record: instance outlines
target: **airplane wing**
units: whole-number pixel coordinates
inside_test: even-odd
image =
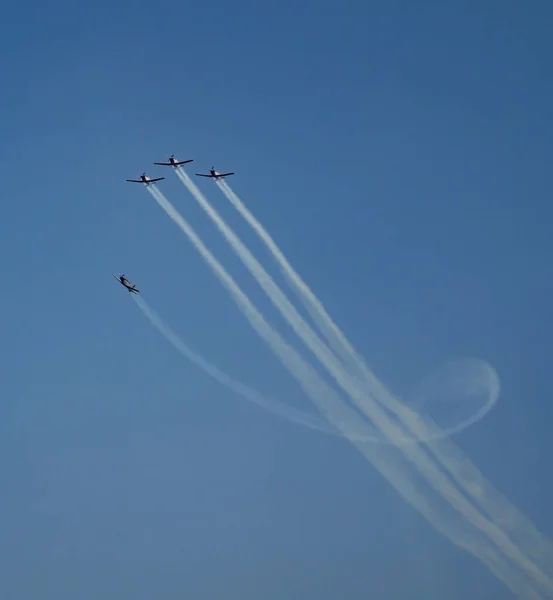
[[[175,162],[174,163],[166,162],[155,162],[152,164],[163,166],[178,166],[192,162],[193,162],[193,158],[188,160]]]
[[[235,173],[233,172],[229,172],[231,173],[224,173],[216,175],[206,174],[194,174],[197,176],[207,177],[217,179],[232,175]]]
[[[162,177],[160,178],[148,179],[147,183],[151,183],[156,182],[162,180],[166,179],[164,178],[166,177]]]

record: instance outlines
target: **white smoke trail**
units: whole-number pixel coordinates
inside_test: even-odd
[[[396,466],[395,471],[389,467],[393,462],[399,460],[387,450],[387,457],[380,457],[380,461],[386,461],[385,467],[380,469],[406,499],[423,513],[432,511],[428,503],[414,487],[413,483],[401,473],[402,469]],[[143,299],[133,296],[140,309],[156,328],[180,351],[187,357],[203,368],[207,367],[209,373],[213,373],[213,368],[203,360],[198,361],[196,356],[165,324]],[[491,564],[490,568],[497,569],[502,578],[510,578],[509,586],[515,591],[524,588],[532,589],[519,573],[510,574],[501,568],[501,562],[492,549],[485,544],[476,551],[488,556]],[[470,543],[464,540],[466,536],[465,525],[461,523],[457,528],[457,534],[459,538],[459,545],[472,552]],[[433,519],[435,526],[447,535],[452,526],[451,523],[446,524],[442,523],[443,519],[434,512]],[[378,466],[378,459],[369,454],[368,458]],[[243,391],[243,386],[239,385],[235,391]],[[218,371],[215,368],[215,377],[219,380]],[[223,375],[223,383],[230,379]],[[360,450],[366,455],[366,450]],[[259,404],[264,405],[263,400]]]
[[[493,487],[453,443],[444,440],[445,434],[428,418],[423,419],[396,399],[392,395],[368,368],[346,337],[325,310],[323,305],[290,264],[270,235],[225,181],[215,180],[218,186],[236,209],[251,226],[273,255],[290,284],[327,340],[349,369],[368,383],[371,395],[398,416],[403,423],[414,433],[417,439],[426,442],[437,459],[451,474],[464,490],[492,519],[495,524],[507,530],[510,536],[517,540],[518,544],[525,547],[525,552],[545,570],[550,573],[553,565],[553,548],[550,541],[538,532],[533,524]],[[484,411],[480,412],[468,422],[475,422]]]
[[[532,594],[526,575],[548,590],[553,590],[553,584],[532,562],[525,558],[501,531],[476,511],[473,507],[417,446],[410,447],[408,453],[403,450],[409,461],[415,465],[427,479],[433,488],[451,503],[454,508],[464,515],[468,522],[490,538],[504,553],[503,558],[493,546],[473,532],[474,539],[466,540],[466,522],[464,535],[460,535],[448,520],[442,519],[414,489],[409,480],[390,458],[390,451],[384,454],[381,449],[375,452],[376,447],[357,443],[358,447],[388,479],[406,500],[418,509],[430,522],[455,543],[468,550],[478,557],[508,585],[523,597],[540,597]],[[295,377],[311,399],[328,418],[334,424],[353,442],[348,434],[358,417],[296,352],[272,329],[230,276],[208,250],[191,228],[162,194],[149,186],[149,191],[166,212],[186,234],[225,286],[250,322]],[[401,438],[399,429],[372,401],[363,408],[391,440]],[[339,377],[344,387],[352,389],[357,400],[358,391],[339,373]],[[524,571],[515,576],[510,560],[517,564]],[[334,365],[330,364],[328,368],[335,371]],[[517,584],[512,581],[516,576]]]

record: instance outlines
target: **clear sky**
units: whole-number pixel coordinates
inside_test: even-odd
[[[486,360],[498,371],[503,391],[493,411],[454,439],[489,479],[545,533],[552,537],[550,357],[553,351],[551,309],[551,181],[553,82],[552,6],[550,2],[480,1],[285,2],[268,5],[248,1],[196,3],[30,3],[6,5],[2,12],[0,126],[2,311],[0,433],[0,596],[7,600],[277,599],[406,598],[414,600],[506,598],[508,591],[481,564],[432,529],[346,441],[316,433],[265,412],[216,383],[181,357],[151,326],[110,274],[124,271],[151,304],[190,345],[233,376],[291,405],[315,411],[290,377],[254,333],[202,260],[143,188],[124,182],[143,173],[168,176],[161,188],[284,335],[290,332],[175,175],[151,164],[175,153],[179,159],[194,158],[189,173],[215,168],[237,172],[230,183],[274,237],[380,378],[402,396],[444,361],[468,356]],[[258,241],[211,181],[198,184],[272,272],[278,273]]]

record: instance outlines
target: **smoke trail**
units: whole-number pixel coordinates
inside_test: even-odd
[[[426,442],[436,458],[451,474],[463,489],[492,519],[495,524],[509,530],[509,535],[518,540],[519,544],[526,547],[526,553],[544,569],[550,572],[553,564],[553,549],[550,542],[536,530],[533,524],[488,483],[478,470],[461,452],[454,444],[443,439],[449,433],[458,428],[442,431],[427,417],[423,419],[397,400],[384,386],[369,369],[342,332],[325,310],[323,305],[291,265],[270,235],[237,195],[224,180],[216,180],[216,184],[236,209],[251,226],[273,255],[290,285],[296,292],[311,316],[325,337],[350,370],[358,375],[368,384],[371,395],[397,415],[400,419],[415,435],[418,440]],[[468,420],[467,424],[476,422],[489,408],[485,407]],[[500,382],[493,371],[498,391]]]
[[[341,367],[334,356],[300,316],[276,284],[251,253],[212,207],[183,170],[176,169],[178,176],[210,217],[261,286],[276,307],[292,326],[295,331],[316,356],[355,403],[387,436],[392,441],[401,442],[403,436],[399,434],[397,425],[390,421],[370,396],[363,395]],[[511,541],[499,527],[485,518],[451,483],[447,476],[439,470],[420,447],[403,447],[405,455],[421,472],[436,490],[443,494],[451,504],[477,527],[487,534],[507,555],[519,562],[522,567],[527,569],[547,585],[548,579]],[[378,389],[374,396],[385,407],[391,406],[396,414],[421,438],[426,434],[422,420],[417,415],[395,400],[371,372],[372,379],[378,382]],[[441,462],[448,466],[452,463],[438,456]],[[465,491],[474,496],[474,488],[470,487]],[[458,477],[463,484],[465,479]]]
[[[531,577],[544,588],[553,589],[551,582],[534,564],[527,560],[502,532],[480,515],[427,458],[419,447],[413,446],[406,455],[410,462],[414,464],[428,480],[432,487],[451,503],[453,507],[466,517],[469,523],[488,536],[507,555],[502,557],[494,546],[481,539],[477,532],[473,532],[474,540],[466,540],[466,522],[462,534],[452,526],[451,522],[440,517],[416,490],[409,480],[390,458],[391,448],[385,453],[365,444],[356,444],[359,448],[387,478],[403,497],[419,510],[430,522],[455,543],[471,552],[481,560],[508,585],[524,597],[530,597],[531,591],[526,575]],[[233,298],[252,325],[296,378],[303,389],[324,414],[353,442],[348,433],[359,418],[297,353],[272,329],[230,276],[212,255],[192,229],[160,192],[149,185],[148,190],[164,210],[188,237],[231,294]],[[369,416],[392,440],[398,437],[399,429],[382,412],[374,402],[364,408]],[[519,566],[525,572],[515,575],[507,557]],[[352,388],[346,380],[345,385]]]

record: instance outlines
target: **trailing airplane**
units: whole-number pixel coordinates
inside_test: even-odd
[[[183,161],[179,161],[175,160],[174,155],[172,155],[168,158],[169,162],[154,162],[153,164],[157,165],[166,166],[171,166],[176,168],[178,166],[189,163],[189,162],[193,162],[193,159],[191,159]]]
[[[214,167],[213,166],[210,170],[210,174],[200,174],[196,173],[195,175],[198,176],[207,177],[215,179],[220,179],[234,174],[234,172],[224,173],[222,174],[216,171]]]
[[[113,276],[131,293],[139,293],[139,291],[136,287],[136,285],[132,285],[124,275],[124,274],[117,276],[114,274]]]
[[[129,182],[141,183],[145,184],[147,186],[151,184],[152,183],[165,179],[165,177],[158,178],[152,179],[148,177],[144,172],[140,177],[140,180],[125,180]]]

